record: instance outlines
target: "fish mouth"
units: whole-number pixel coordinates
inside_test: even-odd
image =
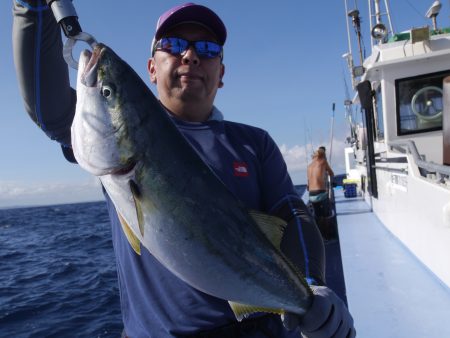
[[[100,45],[96,45],[92,52],[88,50],[83,50],[81,54],[80,61],[80,67],[82,68],[82,72],[80,80],[83,85],[89,87],[93,87],[97,85],[98,62],[102,54],[104,47]]]

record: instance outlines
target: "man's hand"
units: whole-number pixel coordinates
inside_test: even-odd
[[[327,287],[321,286],[311,286],[314,296],[313,302],[311,307],[303,317],[291,314],[285,314],[282,318],[284,326],[290,330],[299,327],[304,338],[355,338],[356,332],[353,326],[353,319],[348,310],[343,302],[332,290]]]

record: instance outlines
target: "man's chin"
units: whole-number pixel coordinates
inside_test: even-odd
[[[183,101],[191,99],[194,100],[203,100],[206,98],[204,93],[204,89],[202,86],[194,85],[188,84],[190,85],[185,85],[181,87],[180,92],[180,98],[184,100]]]

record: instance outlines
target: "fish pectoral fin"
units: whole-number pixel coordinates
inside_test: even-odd
[[[142,236],[143,238],[144,236],[144,217],[140,200],[141,194],[140,190],[137,184],[132,180],[130,180],[129,183],[130,188],[133,198],[135,206],[135,209],[137,217],[140,232]]]
[[[130,227],[126,221],[119,212],[118,215],[124,233],[129,243],[135,252],[139,255],[141,255],[140,241],[139,240],[133,232]]]
[[[240,321],[245,318],[247,318],[250,314],[265,312],[263,313],[283,314],[284,312],[283,310],[258,306],[243,304],[230,301],[229,300],[229,304],[237,320]]]
[[[280,246],[287,224],[284,220],[278,217],[266,214],[258,211],[250,210],[249,212],[251,216],[255,221],[261,230],[266,236],[275,246],[275,247],[280,248]]]

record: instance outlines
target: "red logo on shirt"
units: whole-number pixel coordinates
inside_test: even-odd
[[[244,162],[234,162],[233,164],[234,172],[234,176],[245,177],[246,177],[249,175],[248,171],[248,167],[246,163]]]

